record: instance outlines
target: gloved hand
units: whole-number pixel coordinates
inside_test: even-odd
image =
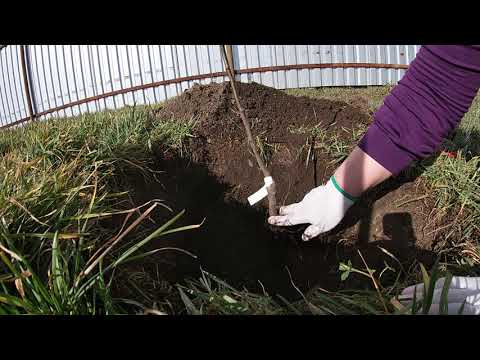
[[[342,190],[334,185],[332,178],[324,185],[313,189],[305,195],[302,201],[279,208],[279,216],[273,216],[268,219],[269,224],[280,226],[288,226],[307,223],[311,224],[304,232],[302,236],[302,241],[307,241],[316,236],[332,229],[342,220],[346,212],[352,205],[355,199],[346,194],[342,194]]]
[[[461,277],[453,276],[450,284],[447,298],[449,315],[457,315],[463,304],[465,302],[462,314],[465,315],[480,315],[480,277]],[[445,278],[441,278],[436,282],[431,306],[428,313],[431,315],[439,314],[440,312],[441,295],[445,281]],[[415,285],[404,289],[399,297],[400,302],[407,304],[411,304],[413,300],[413,295],[415,291]],[[418,284],[416,287],[416,298],[418,302],[423,296],[424,284]]]

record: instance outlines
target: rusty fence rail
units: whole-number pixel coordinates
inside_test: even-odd
[[[204,84],[227,80],[218,45],[3,45],[0,49],[0,128],[16,126],[34,119],[72,116],[109,109],[121,108],[127,105],[157,103],[177,95],[197,82]],[[418,51],[418,46],[392,45],[232,45],[231,52],[237,80],[245,82],[253,81],[280,89],[305,87],[382,85],[398,81]]]

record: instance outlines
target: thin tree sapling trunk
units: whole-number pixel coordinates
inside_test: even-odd
[[[221,45],[221,50],[225,64],[233,93],[238,110],[246,132],[247,140],[256,160],[257,163],[265,178],[266,177],[271,177],[270,171],[268,169],[259,154],[251,131],[250,123],[245,114],[245,112],[240,103],[237,91],[236,92],[235,78],[233,69],[230,65],[230,63],[227,58],[225,46]],[[274,216],[278,214],[276,202],[276,187],[275,182],[272,178],[273,181],[271,185],[267,187],[268,196],[269,212],[269,216]]]

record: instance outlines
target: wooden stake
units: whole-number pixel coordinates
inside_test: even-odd
[[[236,104],[246,132],[247,140],[254,155],[258,165],[264,176],[265,177],[270,177],[271,175],[269,171],[260,156],[256,147],[254,139],[252,135],[250,124],[240,103],[235,83],[235,75],[233,67],[233,58],[231,61],[232,66],[230,66],[230,61],[228,61],[227,52],[227,45],[222,45],[220,46],[226,68],[226,71],[229,78]],[[274,216],[278,214],[276,202],[276,185],[274,179],[272,183],[268,188],[267,186],[269,209],[269,215]],[[231,52],[231,45],[230,50]]]

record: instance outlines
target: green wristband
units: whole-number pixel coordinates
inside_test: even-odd
[[[351,195],[342,189],[338,184],[334,176],[333,175],[330,179],[332,182],[335,188],[344,196],[348,199],[352,201],[353,202],[355,202],[360,199]]]

